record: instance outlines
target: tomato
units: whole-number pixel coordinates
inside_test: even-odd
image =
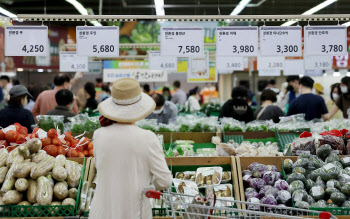
[[[21,134],[25,136],[28,136],[28,129],[26,127],[22,126],[19,132],[19,134]]]
[[[59,146],[63,144],[62,143],[56,136],[53,140],[52,138],[52,144]]]
[[[21,124],[17,123],[15,123],[14,126],[16,127],[16,131],[19,132],[22,127]]]
[[[89,151],[88,150],[84,150],[83,152],[86,158],[87,157],[89,156]]]
[[[12,143],[12,142],[16,142],[16,141],[18,137],[18,133],[16,131],[12,130],[8,131],[7,131],[5,135],[5,140],[6,138],[7,142]]]
[[[84,150],[83,146],[79,146],[75,148],[78,152],[83,152]]]
[[[4,130],[0,130],[0,140],[4,140],[5,139],[5,135],[3,131]]]
[[[25,135],[19,134],[16,140],[16,143],[19,144],[24,144],[22,143],[26,142]]]
[[[90,143],[87,148],[86,150],[88,150],[88,151],[92,149],[93,149],[94,145],[93,147],[93,142],[90,142]]]

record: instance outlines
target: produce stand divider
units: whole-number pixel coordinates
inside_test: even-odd
[[[191,140],[195,142],[196,143],[208,143],[212,141],[212,137],[215,136],[221,136],[221,133],[211,132],[154,132],[157,134],[163,135],[164,143],[169,143],[173,142],[177,140]]]

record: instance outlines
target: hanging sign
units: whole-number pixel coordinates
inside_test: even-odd
[[[304,26],[304,55],[307,56],[313,55],[318,56],[339,56],[347,54],[347,26],[338,25],[336,26]]]
[[[224,74],[233,73],[233,71],[243,71],[244,69],[244,57],[218,57],[217,55],[216,60],[216,69],[219,74]]]
[[[301,75],[305,73],[304,62],[304,60],[302,59],[287,59],[289,60],[285,60],[284,65],[284,73],[283,71],[284,76],[291,75]]]
[[[206,49],[204,56],[193,57],[189,58],[189,63],[187,73],[187,79],[189,83],[190,81],[190,79],[208,79],[209,77],[209,53]]]
[[[200,56],[204,55],[204,28],[189,28],[183,27],[185,28],[161,28],[161,55],[164,56],[187,57]]]
[[[102,74],[103,72],[103,62],[101,61],[90,61],[92,62],[88,62],[88,72],[84,74]]]
[[[305,76],[322,76],[323,74],[323,70],[306,70],[305,72]]]
[[[78,72],[76,71],[83,72],[88,72],[89,68],[88,67],[88,57],[86,56],[79,56],[75,53],[77,52],[69,51],[61,51],[60,54],[60,61],[59,65],[61,73],[62,72]]]
[[[119,57],[119,26],[106,26],[102,27],[98,26],[76,26],[76,37],[77,41],[76,46],[78,56],[102,57]]]
[[[216,42],[216,54],[219,56],[241,56],[239,57],[246,56],[257,56],[258,48],[258,27],[217,27],[216,32],[217,39]]]
[[[49,56],[50,52],[49,48],[48,35],[48,26],[5,26],[5,56]]]
[[[271,27],[262,26],[260,29],[260,55],[265,56],[302,56],[302,30],[301,26],[285,27]]]
[[[257,66],[258,70],[273,69],[279,70],[283,70],[284,68],[284,64],[285,58],[281,56],[258,56],[257,59]]]
[[[265,76],[280,76],[281,74],[280,70],[274,69],[264,69],[262,70],[258,70],[258,76],[264,77]]]
[[[103,81],[106,82],[115,82],[117,79],[122,78],[132,78],[137,80],[140,82],[164,82],[168,81],[168,75],[166,71],[164,70],[158,70],[138,69],[104,69],[103,72]]]
[[[304,56],[305,64],[305,69],[308,70],[327,70],[332,69],[333,57],[331,56]]]
[[[161,55],[160,51],[149,51],[149,69],[152,70],[166,70],[169,72],[176,72],[177,70],[177,57],[173,56],[161,56]]]

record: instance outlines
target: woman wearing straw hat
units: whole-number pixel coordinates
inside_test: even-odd
[[[144,219],[152,218],[152,213],[149,199],[147,199],[143,193],[143,189],[151,184],[155,185],[156,189],[164,189],[171,186],[172,181],[172,177],[165,161],[162,147],[158,139],[154,133],[137,127],[133,123],[148,116],[155,108],[155,103],[151,97],[141,92],[140,85],[135,79],[124,78],[116,81],[113,85],[112,92],[112,96],[99,104],[98,108],[102,116],[100,120],[102,127],[94,132],[94,153],[96,161],[97,174],[96,191],[92,203],[89,219],[136,219],[140,218]]]

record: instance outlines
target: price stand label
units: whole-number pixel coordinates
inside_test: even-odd
[[[258,70],[274,69],[279,70],[284,70],[284,64],[285,58],[280,56],[258,56],[257,59],[257,64]]]
[[[305,69],[308,70],[327,70],[332,69],[333,59],[333,57],[331,56],[304,56],[305,64]]]
[[[304,26],[304,56],[313,56],[311,55],[320,56],[341,56],[347,54],[347,26],[338,25],[336,26]]]
[[[49,49],[48,34],[48,26],[5,26],[5,56],[49,56],[50,53]]]
[[[164,82],[168,81],[168,76],[167,71],[163,70],[158,70],[138,69],[104,69],[103,72],[103,81],[106,82],[115,82],[117,79],[122,78],[132,78],[137,80],[140,82]]]
[[[119,57],[119,27],[117,26],[100,27],[86,26],[76,26],[76,35],[77,43],[76,47],[78,56],[102,57]]]
[[[219,74],[224,74],[233,73],[233,71],[240,71],[244,70],[244,58],[242,57],[218,57],[217,55],[216,60],[216,69]]]
[[[88,61],[88,57],[86,56],[79,56],[75,53],[77,52],[67,51],[64,51],[60,52],[60,65],[59,65],[61,73],[62,72],[74,72],[78,71],[83,72],[88,72],[89,70]]]
[[[210,75],[209,74],[209,52],[207,49],[204,54],[204,56],[193,57],[189,58],[189,61],[187,73],[187,80],[190,84],[191,82],[190,78],[191,79],[209,79]]]
[[[265,56],[302,56],[302,26],[284,27],[268,27],[262,26],[264,27],[260,27],[260,55]]]
[[[281,74],[280,70],[274,69],[264,69],[262,70],[258,70],[258,75],[262,77],[267,76],[280,76]]]
[[[164,56],[186,57],[203,56],[204,54],[204,28],[161,28],[161,55]]]
[[[283,71],[284,76],[291,75],[304,75],[305,71],[304,64],[304,60],[302,59],[287,59],[289,60],[285,60],[284,73]]]
[[[167,56],[161,56],[161,55],[160,51],[149,51],[149,69],[152,70],[166,70],[169,72],[176,72],[177,70],[177,57]]]
[[[222,56],[241,56],[239,57],[248,56],[257,56],[258,52],[258,27],[217,27],[216,32],[217,39],[216,42],[216,51],[217,55]]]

